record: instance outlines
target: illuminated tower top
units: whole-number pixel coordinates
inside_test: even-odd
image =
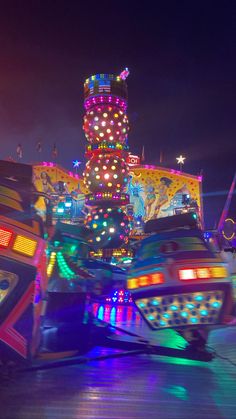
[[[87,79],[84,84],[84,95],[85,99],[84,104],[85,109],[87,110],[98,104],[110,104],[115,105],[121,109],[126,110],[127,108],[128,92],[126,80],[125,80],[129,73],[127,68],[118,76],[110,74],[100,74],[94,75]]]

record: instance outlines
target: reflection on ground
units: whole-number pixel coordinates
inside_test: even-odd
[[[179,418],[184,419],[203,419],[216,418],[234,419],[236,408],[236,367],[224,360],[219,358],[214,359],[211,363],[205,363],[147,355],[137,355],[124,358],[114,358],[50,370],[45,370],[22,374],[7,382],[1,382],[0,418],[9,419],[51,419],[72,418],[87,419],[143,419],[147,417],[151,419]],[[172,331],[153,332],[149,330],[132,306],[115,306],[95,304],[93,308],[95,313],[100,319],[152,339],[156,342],[168,345],[179,346],[184,342]],[[209,344],[215,348],[219,354],[236,362],[236,328],[219,329],[211,333]],[[118,352],[110,349],[96,347],[88,355],[92,357]]]

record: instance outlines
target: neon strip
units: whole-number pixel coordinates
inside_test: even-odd
[[[127,288],[130,289],[139,288],[141,287],[155,285],[164,283],[164,276],[162,272],[158,272],[150,274],[141,276],[128,279],[127,284]]]

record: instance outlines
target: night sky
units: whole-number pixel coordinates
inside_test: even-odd
[[[74,158],[82,160],[81,173],[84,165],[85,137],[82,130],[83,102],[83,82],[87,77],[97,73],[119,73],[125,66],[131,70],[128,80],[129,96],[128,113],[131,127],[129,138],[130,150],[135,154],[140,154],[144,144],[146,164],[159,164],[160,150],[163,154],[163,166],[177,168],[176,157],[181,153],[186,156],[185,171],[197,175],[202,169],[204,178],[203,187],[206,225],[211,228],[217,223],[236,169],[236,116],[235,112],[236,90],[236,1],[177,1],[154,2],[155,6],[150,2],[100,2],[64,1],[1,1],[0,26],[0,157],[16,156],[16,147],[19,142],[23,146],[23,162],[39,161],[39,156],[36,151],[36,143],[40,139],[43,145],[41,160],[51,160],[52,147],[55,142],[58,149],[58,163],[70,169]],[[236,215],[236,200],[234,195],[230,215]]]

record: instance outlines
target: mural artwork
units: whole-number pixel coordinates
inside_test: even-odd
[[[201,177],[193,176],[170,169],[151,167],[134,167],[130,172],[130,180],[127,191],[130,195],[130,202],[133,206],[133,215],[135,220],[144,221],[169,216],[191,210],[197,212],[201,218]]]
[[[84,216],[85,206],[85,192],[82,180],[80,179],[78,175],[66,171],[62,168],[52,163],[42,163],[44,164],[34,165],[33,169],[34,171],[34,179],[33,177],[34,184],[38,192],[41,192],[46,195],[39,198],[36,204],[36,208],[40,215],[45,219],[46,210],[48,205],[52,206],[54,218],[76,219]]]
[[[201,198],[201,177],[190,175],[170,169],[160,168],[152,166],[138,166],[130,168],[130,175],[126,190],[130,197],[130,203],[126,208],[127,214],[132,216],[137,227],[142,229],[143,224],[147,220],[169,216],[183,212],[193,210],[198,213],[200,220],[202,215]],[[87,211],[85,204],[85,195],[87,192],[82,179],[76,174],[66,171],[59,166],[52,163],[42,163],[34,166],[34,183],[37,190],[47,195],[39,198],[36,205],[38,212],[44,217],[48,203],[48,195],[54,206],[54,215],[63,218],[80,218],[84,217]]]

